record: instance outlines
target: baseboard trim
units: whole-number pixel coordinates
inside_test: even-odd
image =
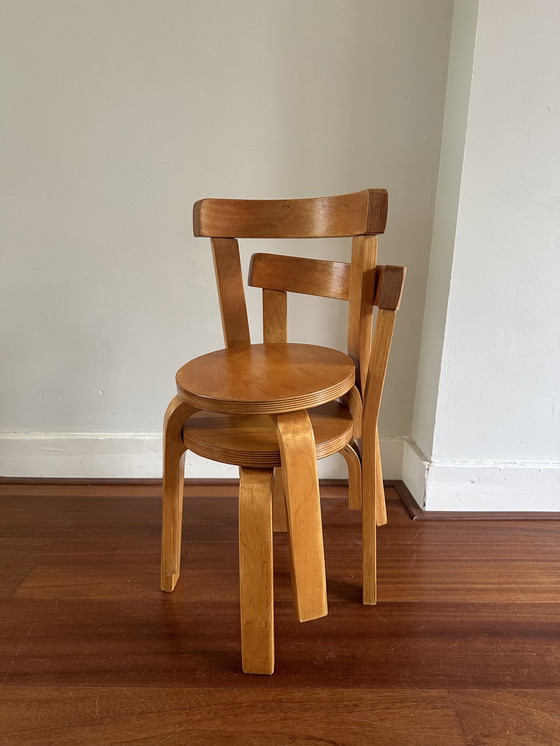
[[[440,511],[423,510],[418,504],[404,482],[400,480],[388,480],[384,485],[391,487],[395,490],[411,519],[415,521],[541,521],[560,521],[560,512],[548,511]]]
[[[462,512],[468,520],[471,515],[497,513],[498,517],[513,513],[519,514],[519,518],[543,514],[553,520],[560,507],[560,461],[521,461],[511,462],[490,460],[480,461],[453,461],[427,458],[411,438],[405,443],[402,478],[420,509],[432,515],[440,513],[447,515]]]
[[[151,432],[139,433],[98,433],[6,432],[0,434],[0,474],[11,479],[22,476],[32,478],[89,479],[132,479],[136,478],[155,479],[161,474],[162,448],[162,433]],[[239,473],[236,466],[209,461],[189,451],[186,460],[186,476],[198,479],[236,479]],[[385,477],[400,479],[404,444],[407,439],[403,436],[381,436],[381,449]],[[318,469],[320,479],[344,479],[347,475],[347,465],[340,454],[319,460]]]
[[[418,505],[412,494],[406,485],[403,480],[384,480],[384,487],[393,488],[398,496],[406,511],[412,520],[417,520],[422,515],[423,511]]]
[[[45,485],[90,485],[94,486],[101,485],[118,485],[162,486],[162,478],[136,478],[98,477],[94,478],[74,477],[13,477],[5,476],[0,478],[0,484]],[[220,486],[238,484],[239,480],[232,478],[210,479],[212,478],[190,478],[185,480],[185,484],[200,485],[210,485],[215,484]]]

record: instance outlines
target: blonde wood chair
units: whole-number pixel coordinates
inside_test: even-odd
[[[325,576],[316,459],[341,451],[349,464],[351,506],[364,509],[364,602],[375,603],[375,503],[382,494],[376,433],[377,414],[396,309],[404,274],[400,267],[378,270],[376,299],[381,299],[372,354],[371,339],[375,276],[376,234],[385,228],[387,197],[385,190],[368,190],[354,194],[314,200],[269,201],[203,200],[195,205],[195,234],[211,236],[226,348],[188,362],[177,374],[178,395],[167,408],[164,429],[164,487],[162,553],[162,590],[172,591],[179,576],[185,450],[240,467],[239,530],[243,670],[255,673],[272,673],[274,662],[272,571],[272,517],[277,528],[288,528],[296,613],[301,622],[327,614]],[[250,284],[263,288],[264,344],[251,346],[237,241],[231,237],[312,237],[354,235],[351,263],[329,262],[262,254],[253,256]],[[349,356],[324,347],[286,343],[286,294],[287,290],[349,300]],[[362,420],[373,425],[370,436],[362,440],[362,454],[354,438],[359,435]],[[370,357],[378,373],[368,375]],[[272,476],[281,465],[283,478]]]

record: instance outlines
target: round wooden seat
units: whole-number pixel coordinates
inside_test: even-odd
[[[205,412],[194,413],[186,422],[183,431],[183,442],[186,448],[204,457],[224,463],[255,468],[272,468],[281,466],[281,460],[276,425],[273,417],[266,415],[235,415]],[[350,411],[338,402],[330,402],[308,411],[314,434],[317,459],[339,452],[352,438],[353,421]]]
[[[339,351],[319,346],[289,343],[241,345],[209,353],[190,361],[179,370],[176,376],[178,394],[184,401],[201,410],[234,414],[268,414],[292,412],[317,406],[335,399],[350,390],[354,383],[355,367],[351,358]]]

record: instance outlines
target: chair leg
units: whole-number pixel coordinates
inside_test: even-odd
[[[161,590],[168,592],[173,591],[179,578],[180,572],[181,538],[184,480],[184,467],[186,450],[182,441],[182,429],[185,421],[197,410],[177,397],[173,398],[165,412],[163,435],[163,491],[162,524],[161,575]]]
[[[356,448],[350,442],[340,451],[346,462],[348,470],[349,492],[349,508],[355,510],[362,510],[362,469],[360,455]]]
[[[375,494],[377,513],[376,511],[377,521],[377,526],[387,525],[387,515],[385,495],[383,483],[382,463],[381,461],[380,446],[378,430],[376,428],[375,449],[375,465],[376,475],[375,480],[376,490]]]
[[[363,578],[363,603],[369,605],[375,605],[377,601],[376,544],[377,540],[376,531],[376,483],[377,479],[376,460],[376,450],[377,430],[376,428],[374,438],[363,438],[362,443],[362,471],[363,489],[362,498],[363,502],[362,509],[362,556]]]
[[[312,426],[307,411],[277,414],[277,430],[282,463],[289,539],[293,574],[292,578],[296,614],[299,621],[306,621],[324,616],[328,613],[326,590],[326,578],[315,444]]]
[[[239,540],[240,586],[242,666],[244,673],[261,674],[272,674],[274,669],[274,630],[273,587],[272,470],[251,469],[242,467],[240,471],[239,512]]]
[[[273,528],[274,532],[287,532],[287,527],[286,506],[283,482],[282,471],[281,467],[274,468],[273,487]]]

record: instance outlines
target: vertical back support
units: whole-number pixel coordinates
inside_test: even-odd
[[[212,238],[212,246],[220,307],[225,343],[229,347],[250,343],[250,335],[238,244],[237,240],[232,238]]]
[[[287,294],[285,291],[263,288],[263,339],[265,343],[287,343]]]
[[[357,369],[356,384],[362,394],[363,398],[371,349],[371,344],[373,317],[373,298],[375,282],[375,270],[377,258],[377,236],[357,236],[353,238],[349,298],[348,347],[348,354],[354,361]]]

